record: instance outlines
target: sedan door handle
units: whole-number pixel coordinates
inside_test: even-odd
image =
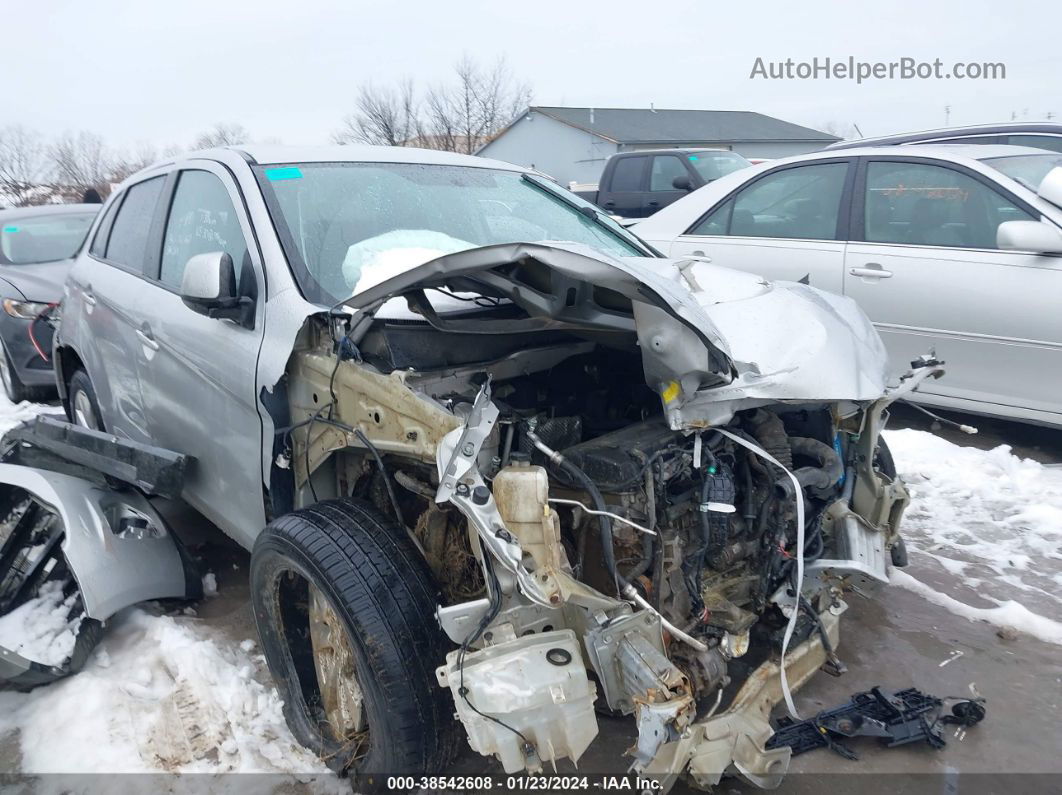
[[[869,266],[867,267],[854,267],[849,270],[851,275],[864,278],[879,279],[891,278],[893,275],[892,271],[885,270],[880,266]]]
[[[97,300],[92,291],[91,286],[86,286],[83,290],[83,298],[86,304],[90,306],[94,306],[97,304]]]
[[[150,331],[143,331],[138,329],[136,332],[137,337],[144,346],[154,351],[158,351],[160,346],[158,342],[151,336]]]

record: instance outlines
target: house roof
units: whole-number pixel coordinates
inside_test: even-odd
[[[826,143],[841,140],[836,136],[751,111],[599,108],[532,106],[527,112],[538,112],[569,125],[595,134],[620,144],[755,141],[810,141]]]

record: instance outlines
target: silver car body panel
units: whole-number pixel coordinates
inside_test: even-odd
[[[1049,225],[1062,229],[1062,210],[992,166],[992,160],[1005,157],[1050,156],[1048,152],[1027,147],[970,144],[905,147],[864,147],[825,151],[766,163],[719,179],[635,226],[633,231],[671,257],[703,256],[722,266],[763,275],[771,279],[805,280],[813,286],[856,300],[880,332],[891,361],[890,379],[904,372],[912,359],[932,348],[949,366],[949,378],[931,385],[913,400],[930,405],[1062,427],[1062,329],[1053,299],[1062,283],[1062,256],[1021,251],[908,243],[861,242],[856,239],[816,240],[742,236],[687,234],[709,211],[767,172],[826,162],[850,162],[857,171],[867,159],[916,160],[923,165],[959,169]],[[853,195],[850,211],[860,212],[859,197]]]
[[[145,498],[135,490],[117,491],[97,486],[81,478],[20,465],[0,464],[0,484],[22,488],[59,516],[64,528],[62,551],[81,591],[86,614],[91,618],[102,621],[124,608],[142,601],[161,598],[185,598],[190,596],[182,558],[164,521]],[[127,513],[130,509],[147,520],[153,531],[143,538],[117,532],[116,522],[119,512]]]

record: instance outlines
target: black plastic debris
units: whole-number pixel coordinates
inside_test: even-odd
[[[942,699],[921,692],[914,688],[896,691],[875,687],[870,690],[854,694],[846,704],[821,712],[809,719],[799,721],[784,716],[776,722],[776,731],[766,744],[767,749],[789,746],[794,756],[818,748],[827,747],[847,759],[856,760],[859,756],[842,740],[859,736],[877,737],[887,747],[923,742],[936,750],[946,746],[943,729],[947,723],[969,728],[986,717],[983,699]],[[946,701],[951,703],[950,713],[945,714]]]

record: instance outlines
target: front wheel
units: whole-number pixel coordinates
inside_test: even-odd
[[[257,538],[252,555],[250,577],[254,613],[265,656],[283,698],[285,716],[294,736],[336,771],[357,774],[359,791],[382,790],[387,774],[416,775],[438,773],[454,758],[459,734],[449,693],[438,686],[434,673],[449,647],[434,618],[437,596],[430,570],[403,529],[365,502],[343,499],[319,503],[276,519]]]
[[[104,431],[104,426],[95,391],[90,379],[85,370],[78,368],[71,376],[68,383],[68,414],[70,421],[79,426],[93,430]]]

